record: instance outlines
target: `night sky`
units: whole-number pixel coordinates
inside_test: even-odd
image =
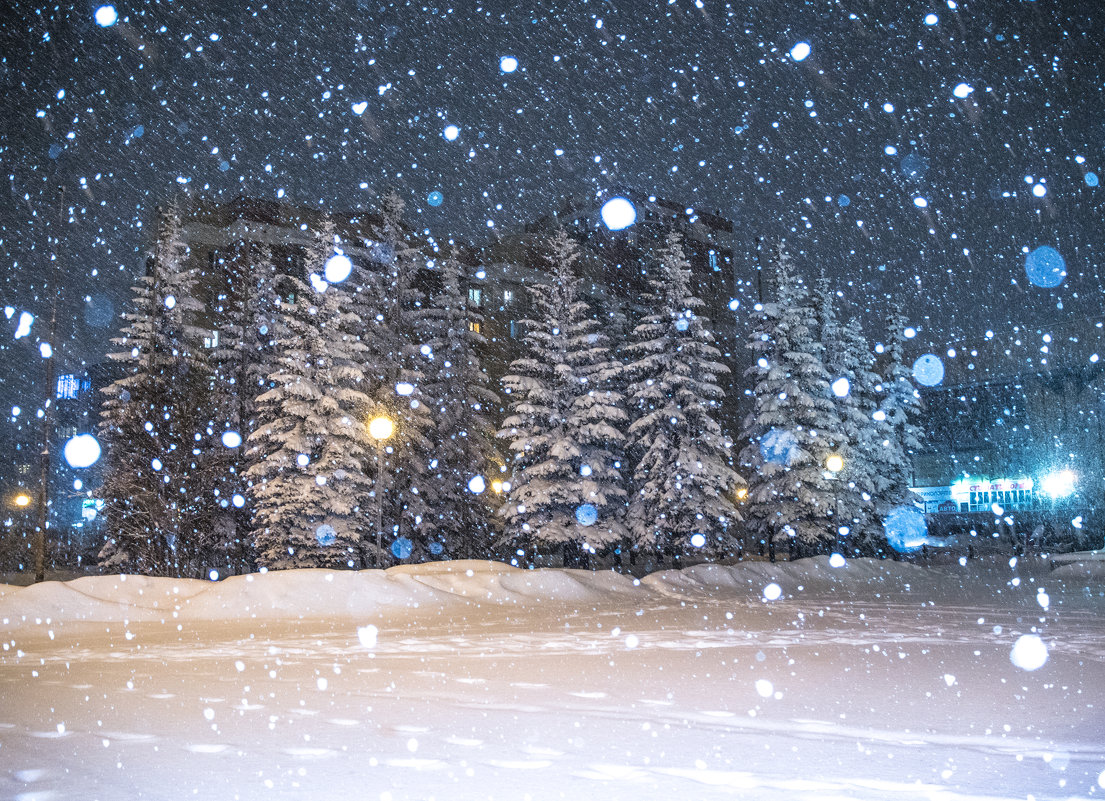
[[[155,206],[183,193],[228,201],[239,194],[342,210],[370,207],[378,193],[393,187],[407,200],[412,223],[479,243],[550,212],[563,196],[625,185],[734,219],[748,257],[757,237],[784,238],[807,274],[823,268],[845,294],[846,310],[882,315],[888,294],[904,302],[922,342],[936,349],[1021,325],[1062,335],[1102,312],[1102,287],[1096,261],[1102,251],[1105,165],[1102,56],[1105,10],[1096,2],[743,2],[643,0],[628,2],[362,3],[251,3],[227,16],[236,3],[118,2],[118,22],[103,28],[93,20],[98,3],[43,5],[19,3],[0,18],[0,156],[7,193],[0,207],[1,303],[16,310],[1,328],[6,396],[41,376],[37,321],[30,337],[12,340],[20,311],[44,312],[43,271],[60,231],[63,365],[101,359],[148,246]],[[1069,275],[1059,289],[1041,289],[1026,281],[1024,250],[1048,244],[1064,255]],[[812,49],[800,62],[790,52],[802,41]],[[65,189],[64,223],[58,223],[59,186]],[[515,72],[500,70],[504,55],[518,59]],[[435,189],[445,197],[436,209],[425,201]],[[442,136],[447,124],[460,128],[454,142]]]

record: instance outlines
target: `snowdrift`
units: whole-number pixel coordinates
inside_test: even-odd
[[[779,585],[771,599],[851,600],[896,597],[923,590],[925,598],[986,598],[1002,592],[1015,573],[1029,573],[1033,565],[975,562],[960,568],[929,568],[886,560],[856,559],[834,568],[826,556],[790,562],[745,562],[730,566],[707,564],[655,573],[639,580],[618,573],[550,568],[526,570],[495,562],[470,560],[398,566],[382,571],[288,570],[231,577],[218,582],[125,575],[97,576],[20,587],[0,584],[0,632],[94,624],[179,624],[202,621],[249,624],[282,621],[366,621],[383,617],[463,614],[466,609],[527,609],[550,604],[590,605],[667,603],[677,600],[765,602],[764,591],[771,584]],[[1035,572],[1059,583],[1064,577],[1086,584],[1086,571],[1073,565],[1047,574],[1047,565],[1038,565]],[[1021,593],[1028,602],[1034,594]]]

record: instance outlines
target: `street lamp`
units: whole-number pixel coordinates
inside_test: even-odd
[[[836,454],[831,454],[826,460],[825,464],[828,471],[834,473],[838,473],[843,469],[844,461],[840,455]]]
[[[23,508],[27,507],[31,502],[31,497],[25,493],[21,493],[14,497],[14,502],[16,506]]]
[[[389,418],[383,415],[378,415],[369,422],[368,428],[369,434],[376,440],[376,474],[377,480],[376,493],[376,563],[377,567],[381,566],[383,499],[382,493],[384,470],[383,450],[385,440],[391,437],[394,432],[394,422]]]

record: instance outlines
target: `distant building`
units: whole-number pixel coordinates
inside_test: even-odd
[[[959,522],[992,523],[1011,514],[1022,530],[1046,523],[1053,529],[1064,528],[1075,538],[1096,537],[1098,547],[1105,532],[1105,342],[1101,321],[1084,321],[1076,330],[1063,336],[1021,331],[1009,341],[997,337],[956,349],[956,357],[943,360],[948,371],[939,385],[920,388],[923,412],[919,422],[926,438],[914,461],[914,487],[926,509],[942,526],[941,516],[959,516]]]

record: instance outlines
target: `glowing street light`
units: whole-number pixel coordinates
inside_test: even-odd
[[[14,502],[17,507],[24,508],[30,504],[32,499],[27,493],[21,493],[14,497]]]
[[[836,454],[831,454],[826,460],[825,464],[828,471],[834,473],[838,473],[843,469],[844,461],[840,455]]]
[[[1066,497],[1074,493],[1075,489],[1076,476],[1072,470],[1064,469],[1044,476],[1041,483],[1043,492],[1054,499]]]
[[[394,422],[389,418],[383,415],[378,415],[369,422],[368,429],[369,433],[376,441],[377,486],[375,490],[376,498],[376,565],[380,567],[382,550],[382,531],[384,470],[383,450],[385,441],[394,434]]]

